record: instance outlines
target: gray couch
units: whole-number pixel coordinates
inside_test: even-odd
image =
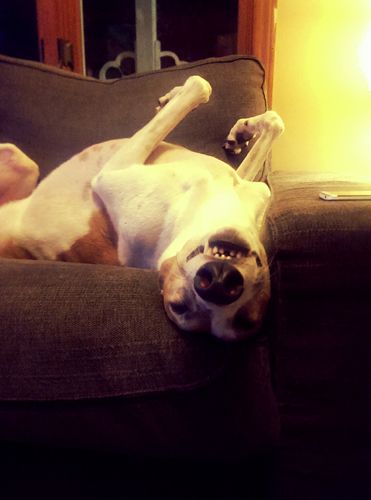
[[[270,173],[265,174],[274,195],[266,226],[265,243],[271,263],[273,296],[264,327],[257,337],[236,345],[226,345],[204,335],[180,332],[165,318],[158,289],[156,272],[110,266],[1,259],[0,264],[0,436],[6,498],[19,498],[33,489],[40,498],[82,498],[116,498],[116,488],[121,492],[119,498],[210,498],[315,499],[364,498],[366,481],[367,375],[368,318],[371,299],[371,208],[368,202],[327,203],[318,199],[318,190],[350,184],[357,188],[361,181],[325,175]],[[14,142],[39,164],[43,176],[64,160],[91,143],[131,135],[152,116],[157,97],[195,73],[210,80],[214,90],[211,102],[192,113],[167,140],[231,161],[221,147],[227,132],[237,119],[265,111],[264,71],[258,60],[245,56],[229,56],[108,82],[85,78],[35,63],[0,57],[0,142]]]

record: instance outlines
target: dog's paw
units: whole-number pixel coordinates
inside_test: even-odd
[[[242,150],[249,142],[253,138],[257,135],[261,135],[262,132],[268,132],[274,137],[280,135],[284,130],[284,125],[282,120],[276,112],[272,111],[268,111],[260,115],[245,119],[239,119],[230,131],[223,146],[226,151],[232,154],[239,154]]]
[[[246,147],[250,140],[253,138],[254,134],[249,130],[248,121],[247,119],[239,119],[236,123],[232,128],[229,133],[223,146],[224,149],[230,154],[236,155],[240,154],[243,148]]]
[[[185,91],[193,92],[194,95],[197,99],[198,103],[206,103],[208,102],[212,92],[212,88],[209,82],[203,78],[199,76],[195,75],[188,78],[185,83],[183,87]]]
[[[211,86],[206,80],[199,76],[190,76],[182,86],[178,86],[174,87],[171,91],[166,94],[158,99],[158,105],[156,108],[157,113],[173,99],[178,95],[182,94],[186,94],[190,96],[193,101],[195,106],[199,104],[208,102],[209,98],[211,94],[212,90]]]

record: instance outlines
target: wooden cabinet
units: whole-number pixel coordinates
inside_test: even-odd
[[[173,0],[73,0],[36,0],[40,56],[44,62],[98,77],[100,69],[109,60],[114,60],[118,54],[125,52],[128,56],[125,60],[126,67],[120,67],[122,73],[126,74],[133,71],[145,71],[173,64],[175,60],[190,61],[208,57],[238,53],[255,55],[265,64],[267,75],[267,91],[270,102],[272,93],[276,0],[187,0],[180,3]]]

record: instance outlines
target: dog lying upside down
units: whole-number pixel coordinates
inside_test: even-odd
[[[282,119],[272,111],[251,118],[238,120],[228,135],[225,147],[235,153],[240,152],[241,144],[254,137],[257,141],[236,171],[222,161],[162,141],[189,112],[210,99],[211,87],[207,81],[195,75],[160,99],[158,112],[151,121],[130,138],[105,142],[86,149],[58,167],[36,187],[39,167],[12,144],[0,145],[0,257],[41,259],[124,265],[159,270],[165,310],[169,318],[184,330],[208,331],[218,338],[231,341],[242,339],[255,333],[260,326],[270,295],[269,271],[265,252],[259,237],[261,228],[270,197],[270,191],[266,184],[252,181],[262,167],[273,141],[283,130]]]

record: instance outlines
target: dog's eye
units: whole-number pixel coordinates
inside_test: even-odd
[[[184,314],[188,311],[188,307],[185,302],[171,302],[170,301],[169,306],[173,313],[180,315]]]

